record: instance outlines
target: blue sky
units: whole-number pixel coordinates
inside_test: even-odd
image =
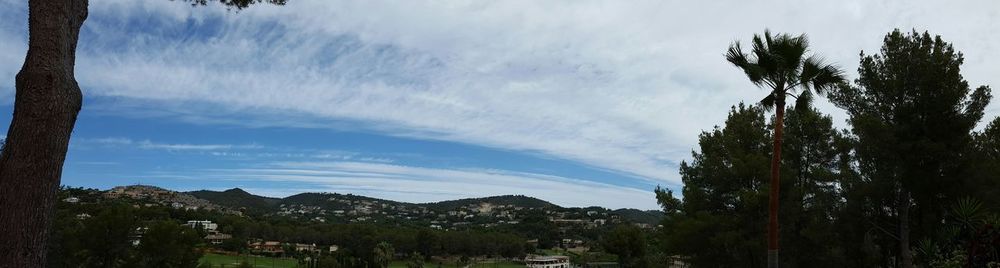
[[[894,28],[928,30],[954,43],[968,57],[962,73],[974,85],[995,85],[1000,71],[1000,7],[989,1],[970,1],[959,4],[916,1],[902,3],[867,1],[774,1],[769,5],[746,5],[741,1],[703,3],[608,1],[292,1],[285,7],[260,6],[234,13],[216,6],[193,8],[184,3],[164,0],[94,0],[81,36],[76,72],[86,99],[71,144],[62,181],[66,185],[103,188],[140,182],[180,190],[243,188],[261,195],[282,196],[309,191],[339,192],[416,202],[505,194],[526,194],[569,206],[657,208],[651,189],[658,185],[677,190],[682,186],[676,169],[696,147],[698,133],[723,122],[728,107],[742,101],[753,102],[762,95],[721,57],[729,43],[769,28],[775,31],[810,34],[814,50],[854,75],[859,50],[876,51],[884,34]],[[0,122],[10,122],[14,77],[26,52],[26,3],[15,0],[0,0]],[[819,106],[843,125],[843,112],[822,101]],[[991,105],[987,117],[996,117],[999,105]]]

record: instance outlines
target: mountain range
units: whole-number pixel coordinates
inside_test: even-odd
[[[173,191],[153,186],[141,185],[120,186],[104,192],[105,197],[130,197],[134,199],[145,199],[176,207],[212,209],[244,214],[285,216],[310,220],[354,222],[372,221],[379,222],[407,220],[417,222],[448,222],[465,221],[514,222],[523,215],[532,211],[543,213],[553,219],[566,220],[578,220],[583,219],[596,220],[603,219],[653,225],[657,225],[664,215],[659,211],[646,211],[635,209],[620,209],[614,210],[598,207],[588,207],[582,208],[562,207],[541,199],[522,195],[509,195],[472,198],[426,203],[412,203],[381,199],[351,194],[327,193],[302,193],[282,198],[259,196],[238,188],[221,191],[203,190],[184,192]]]

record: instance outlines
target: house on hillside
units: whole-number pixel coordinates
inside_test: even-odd
[[[296,251],[301,252],[314,252],[318,253],[319,251],[316,245],[317,244],[304,244],[296,243],[295,245],[294,243],[295,249]]]
[[[548,256],[528,255],[524,260],[525,265],[530,268],[569,268],[570,266],[569,257],[565,256]]]
[[[196,229],[201,229],[207,231],[214,231],[218,228],[218,224],[212,222],[207,220],[189,220],[184,225],[192,228],[198,230]]]
[[[136,246],[140,245],[143,235],[148,231],[148,227],[138,227],[134,229],[129,238],[132,245]]]
[[[283,254],[284,252],[283,248],[281,243],[276,241],[265,241],[263,242],[255,242],[250,244],[251,250],[256,253],[271,254]]]
[[[222,244],[223,242],[224,241],[232,238],[232,235],[228,234],[221,233],[216,231],[212,231],[204,237],[205,240],[210,243],[216,245]]]

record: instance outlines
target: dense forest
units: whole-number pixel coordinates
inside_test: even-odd
[[[341,248],[335,254],[325,255],[329,262],[337,262],[336,267],[375,267],[375,250],[380,243],[388,243],[396,252],[406,255],[417,253],[427,257],[436,256],[490,256],[512,258],[523,256],[528,250],[523,233],[512,230],[467,230],[447,232],[428,228],[391,226],[372,224],[327,224],[273,217],[257,218],[221,213],[215,211],[178,209],[162,206],[139,206],[127,200],[105,200],[94,202],[101,199],[99,191],[67,187],[61,191],[61,196],[79,198],[79,203],[60,202],[57,212],[54,237],[50,244],[51,260],[49,267],[194,267],[204,250],[218,250],[236,253],[249,253],[248,243],[254,239],[324,245],[336,245]],[[219,231],[233,236],[219,245],[212,245],[203,241],[204,232],[180,225],[189,220],[211,220],[219,225]],[[311,254],[288,250],[284,257],[304,258]],[[145,230],[137,243],[136,234],[138,229]]]
[[[483,202],[520,207],[516,224],[496,225],[480,214],[483,223],[462,225],[446,229],[430,227],[421,218],[386,220],[386,214],[379,217],[384,220],[351,223],[340,221],[316,221],[313,213],[305,216],[276,213],[281,206],[300,205],[332,206],[345,201],[400,205],[412,204],[351,195],[321,194],[303,194],[281,199],[255,196],[238,189],[181,193],[150,186],[131,186],[118,188],[160,192],[160,198],[115,196],[113,191],[67,187],[60,188],[56,220],[49,246],[51,256],[48,267],[195,267],[205,253],[233,255],[261,255],[295,259],[304,267],[385,267],[387,261],[409,260],[430,266],[446,262],[450,265],[472,264],[475,260],[497,259],[519,262],[528,254],[546,254],[554,249],[569,253],[566,249],[581,246],[574,243],[584,243],[587,249],[569,254],[575,264],[600,261],[633,260],[634,252],[645,250],[652,228],[638,228],[639,223],[625,220],[603,226],[591,226],[558,224],[552,220],[558,215],[585,215],[589,212],[605,211],[609,213],[628,212],[634,217],[652,217],[641,211],[618,210],[613,211],[597,207],[585,208],[562,208],[541,200],[520,196],[504,196],[424,204],[437,209],[464,209]],[[214,209],[182,207],[172,200],[190,198],[189,193],[223,204],[240,208],[243,212],[221,207]],[[218,225],[216,231],[230,236],[220,243],[210,243],[207,238],[207,231],[184,224],[189,221],[207,221]],[[252,242],[278,241],[283,249],[281,253],[261,252],[252,248]],[[317,250],[298,250],[295,244],[314,245]],[[327,250],[332,246],[338,249],[334,252]]]

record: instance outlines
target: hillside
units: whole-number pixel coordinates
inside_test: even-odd
[[[664,215],[662,211],[650,210],[646,211],[635,209],[620,209],[612,211],[612,213],[621,216],[622,218],[631,222],[641,223],[645,223],[653,225],[657,225],[662,219]]]
[[[478,205],[482,203],[489,203],[495,205],[511,205],[516,207],[533,208],[543,209],[544,208],[560,208],[560,207],[549,202],[536,198],[520,195],[505,195],[503,196],[497,196],[478,198],[473,198],[445,201],[431,203],[419,204],[430,209],[443,211],[454,210],[461,207]]]
[[[156,187],[154,186],[131,186],[117,187],[104,193],[105,197],[114,198],[122,197],[150,199],[160,203],[177,207],[216,209],[235,212],[241,211],[263,216],[271,215],[323,222],[377,222],[414,225],[427,225],[432,224],[449,226],[467,224],[490,224],[518,220],[531,211],[539,211],[553,219],[584,219],[589,222],[600,221],[605,218],[609,223],[617,221],[657,225],[663,216],[662,212],[631,209],[610,210],[602,207],[565,208],[537,198],[520,195],[511,195],[471,198],[419,204],[394,201],[350,194],[328,193],[303,193],[281,198],[258,196],[237,188],[221,191],[202,190],[187,192],[177,192]]]
[[[347,205],[359,202],[371,202],[391,204],[407,204],[400,202],[350,194],[328,193],[302,193],[281,199],[280,204],[291,205],[295,204],[299,205],[320,206],[335,204],[347,204]]]
[[[263,212],[269,211],[275,208],[282,199],[259,196],[251,194],[239,188],[233,188],[222,192],[206,190],[187,192],[185,193],[195,197],[206,200],[218,205],[229,207],[236,209],[243,208]]]

